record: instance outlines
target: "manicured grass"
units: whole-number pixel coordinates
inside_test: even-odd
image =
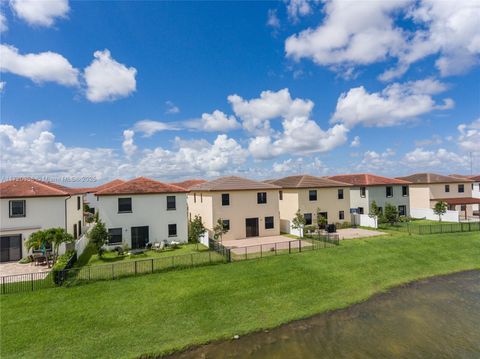
[[[196,253],[201,252],[208,251],[208,248],[201,244],[195,245],[197,244],[183,244],[178,248],[167,248],[161,251],[149,250],[142,254],[132,255],[127,255],[127,254],[119,256],[116,252],[106,252],[101,259],[97,254],[92,255],[88,261],[87,265],[93,265],[106,264],[118,262],[123,262],[139,260],[165,257],[174,256],[179,256],[187,254]]]
[[[321,250],[256,260],[149,275],[67,288],[63,287],[28,293],[13,294],[0,297],[1,311],[1,358],[39,357],[60,358],[130,358],[149,353],[161,353],[214,339],[227,338],[263,328],[273,327],[286,322],[330,310],[345,307],[353,303],[365,300],[373,294],[403,283],[425,277],[472,269],[480,269],[480,237],[478,232],[418,236],[393,232],[386,236],[356,240],[342,241],[340,246]]]

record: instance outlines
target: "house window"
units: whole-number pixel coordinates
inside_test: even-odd
[[[273,229],[274,227],[274,217],[272,216],[268,216],[270,217],[265,217],[265,229]]]
[[[317,191],[315,190],[310,190],[309,193],[309,200],[312,201],[316,201],[317,199]]]
[[[168,236],[171,237],[176,237],[177,235],[177,225],[175,224],[169,224],[168,227]]]
[[[304,215],[305,221],[306,223],[304,224],[308,225],[312,225],[313,221],[312,223],[312,214],[310,213],[305,213]]]
[[[196,193],[194,193],[194,203],[196,203]]]
[[[81,221],[78,221],[78,236],[80,237],[82,233],[82,228]]]
[[[408,196],[408,186],[402,186],[402,196]]]
[[[464,193],[464,184],[459,184],[458,187],[458,192],[460,193]]]
[[[365,198],[366,196],[366,187],[360,187],[360,197]]]
[[[338,199],[344,199],[344,190],[342,189],[338,189]]]
[[[382,207],[378,207],[378,210],[380,214],[383,214],[383,208]]]
[[[358,213],[360,214],[364,214],[364,208],[362,207],[358,207]]]
[[[339,211],[339,220],[344,220],[345,218],[344,211]]]
[[[398,208],[398,212],[400,216],[406,216],[406,206],[404,205],[399,205]]]
[[[80,210],[81,208],[81,200],[80,196],[77,196],[77,210]]]
[[[132,212],[132,199],[130,198],[118,198],[118,212],[121,213],[127,213]]]
[[[388,198],[393,197],[393,187],[389,186],[387,186],[386,189],[386,197]]]
[[[222,206],[229,206],[230,204],[230,198],[228,193],[225,193],[221,195],[222,201]]]
[[[176,208],[176,197],[174,196],[167,196],[167,210],[175,210]]]
[[[10,201],[9,202],[9,217],[25,217],[26,215],[26,201],[24,200],[12,200]]]
[[[449,185],[445,185],[445,192],[450,192],[450,186]]]
[[[230,230],[230,220],[226,219],[222,219],[222,221],[224,229],[229,230]]]
[[[122,243],[122,228],[112,228],[108,229],[108,244],[117,244]]]
[[[77,239],[78,238],[77,231],[77,224],[74,224],[73,227],[73,235],[74,239]]]
[[[283,191],[279,191],[279,199],[282,200],[283,200]]]
[[[203,203],[203,193],[200,193],[200,202]]]
[[[258,192],[257,195],[257,203],[260,204],[266,204],[267,202],[267,193],[265,192]]]

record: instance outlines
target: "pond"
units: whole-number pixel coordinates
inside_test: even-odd
[[[346,309],[315,316],[305,320],[298,321],[267,331],[252,334],[233,340],[213,343],[175,354],[170,358],[260,358],[264,359],[319,358],[404,358],[408,359],[421,358],[480,358],[480,271],[470,271],[420,281],[394,289],[387,293],[378,295],[369,300]]]

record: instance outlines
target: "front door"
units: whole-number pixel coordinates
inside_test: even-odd
[[[259,236],[259,222],[258,218],[247,218],[246,221],[246,237],[255,237]]]
[[[140,227],[131,227],[131,245],[132,249],[145,248],[146,245],[149,241],[149,227],[147,226],[142,226]]]
[[[8,236],[0,236],[0,262],[17,261],[21,259],[22,255],[22,248],[21,250],[22,242],[22,235],[12,235]]]

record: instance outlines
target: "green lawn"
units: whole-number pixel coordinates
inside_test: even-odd
[[[342,241],[341,246],[297,254],[155,274],[66,288],[65,287],[1,296],[1,343],[1,358],[29,358],[38,357],[61,358],[130,358],[149,353],[161,353],[214,339],[227,338],[263,328],[274,327],[286,322],[330,310],[345,307],[353,303],[365,300],[373,294],[403,283],[425,277],[472,269],[480,269],[480,236],[478,232],[415,236],[391,231],[387,236],[356,240]]]
[[[88,265],[111,264],[111,263],[132,261],[146,259],[159,258],[173,256],[179,256],[187,254],[202,252],[208,251],[208,248],[201,244],[195,245],[197,244],[182,244],[180,247],[175,249],[171,248],[167,248],[161,251],[149,250],[142,254],[132,255],[127,255],[127,254],[119,256],[116,252],[106,252],[101,259],[97,254],[92,255],[89,260],[86,264]]]

